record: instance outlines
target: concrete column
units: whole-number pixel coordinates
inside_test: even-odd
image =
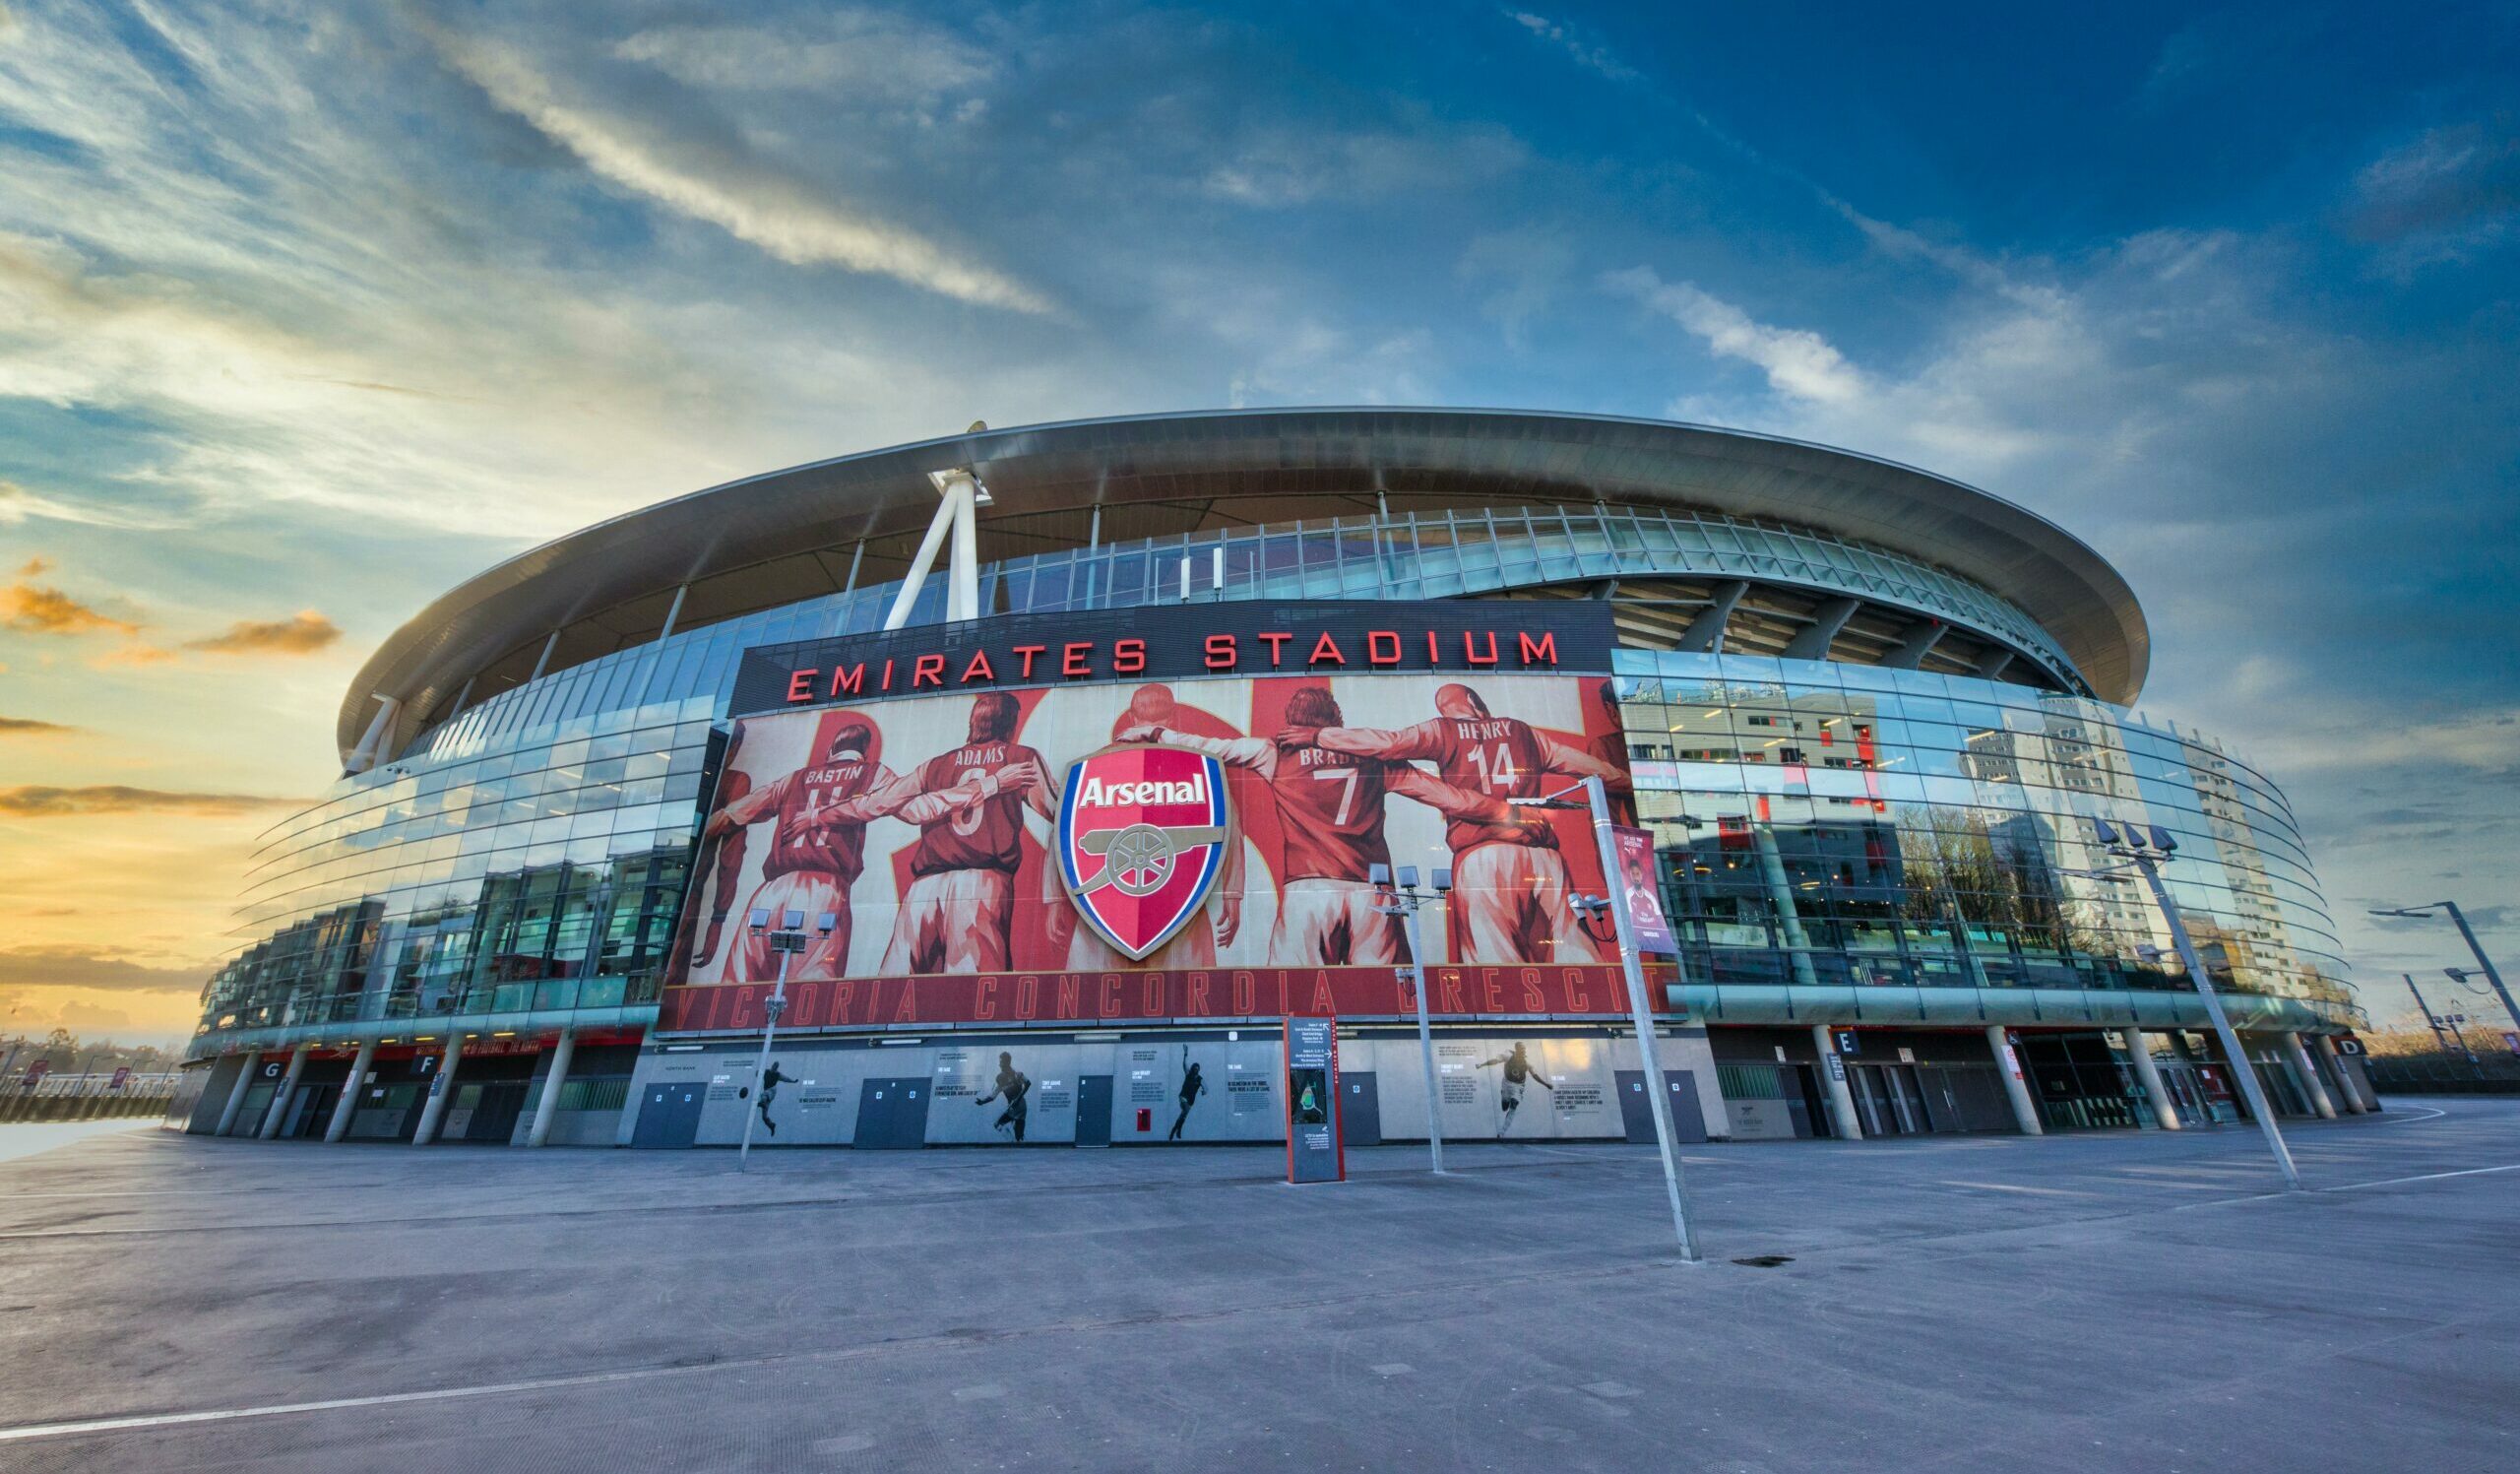
[[[442,1055],[440,1065],[433,1078],[412,1142],[414,1146],[430,1144],[434,1139],[449,1098],[453,1091],[460,1060],[463,1038],[459,1032],[448,1039]]]
[[[2174,1103],[2166,1090],[2150,1049],[2140,1029],[2130,1026],[2121,1031],[2127,1043],[2127,1053],[2140,1086],[2145,1091],[2159,1125],[2166,1130],[2181,1129]]]
[[[1949,628],[1938,619],[1924,619],[1910,627],[1901,644],[1882,658],[1884,668],[1914,670],[1920,667],[1923,658],[1932,651]]]
[[[1986,1028],[1991,1053],[2020,1128],[2025,1134],[2042,1135],[2044,1131],[2031,1091],[2021,1070],[2018,1057],[2011,1045],[2007,1030],[1998,1024]]]
[[[1674,648],[1682,652],[1721,653],[1724,633],[1731,616],[1748,587],[1745,581],[1734,581],[1716,586],[1709,607],[1698,614],[1683,633]]]
[[[2286,1031],[2282,1035],[2287,1055],[2294,1068],[2301,1077],[2313,1108],[2322,1119],[2335,1120],[2340,1113],[2320,1074],[2311,1061],[2298,1031]]]
[[[352,1062],[324,1138],[327,1143],[338,1143],[345,1138],[354,1117],[358,1100],[377,1048],[376,1041],[372,1038],[362,1042]]]
[[[272,1139],[278,1132],[299,1082],[312,1046],[302,1042],[292,1050],[286,1071],[268,1109],[257,1134],[259,1139]]]
[[[254,1081],[260,1065],[260,1051],[244,1053],[238,1075],[213,1134],[224,1136],[231,1130]]]
[[[1812,1033],[1821,1057],[1819,1067],[1839,1135],[1847,1140],[1860,1140],[1864,1137],[1842,1060],[1837,1055],[1829,1026],[1813,1025]],[[1838,1060],[1836,1069],[1830,1066],[1833,1059]]]
[[[1823,603],[1814,612],[1813,621],[1795,636],[1783,652],[1783,658],[1798,660],[1825,660],[1829,649],[1835,638],[1860,607],[1860,600],[1841,596]]]
[[[2339,1057],[2332,1053],[2332,1045],[2325,1035],[2310,1035],[2304,1049],[2310,1054],[2312,1065],[2319,1065],[2323,1060],[2326,1067],[2321,1071],[2322,1083],[2331,1085],[2330,1095],[2344,1115],[2362,1114],[2365,1108],[2341,1064]]]
[[[2358,1109],[2366,1113],[2375,1113],[2380,1109],[2376,1096],[2370,1089],[2366,1073],[2360,1066],[2360,1060],[2348,1060],[2336,1050],[2333,1039],[2327,1034],[2314,1035],[2321,1054],[2330,1063],[2337,1077],[2345,1082],[2347,1091],[2358,1103]]]
[[[533,1147],[545,1146],[556,1112],[558,1099],[572,1061],[575,1038],[575,1027],[562,1028],[551,1056],[526,1145]]]

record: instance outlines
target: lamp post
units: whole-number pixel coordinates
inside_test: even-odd
[[[2097,839],[2110,856],[2130,864],[2143,876],[2171,933],[2175,950],[2203,1003],[2244,1096],[2259,1124],[2289,1189],[2301,1189],[2299,1175],[2267,1099],[2189,934],[2180,912],[2160,876],[2160,865],[2174,857],[2175,841],[2162,826],[2115,825],[2107,819],[2091,820]],[[2107,878],[2122,878],[2123,870],[2101,873]]]
[[[2441,970],[2450,979],[2464,990],[2473,993],[2477,991],[2470,981],[2477,976],[2472,970],[2456,967],[2446,967]],[[2520,1033],[2506,1032],[2504,1038],[2511,1042],[2511,1049],[2516,1054],[2520,1054]],[[2507,994],[2504,999],[2507,1012],[2512,1008]],[[2520,1023],[2520,1018],[2516,1018],[2514,1023]]]
[[[2450,1035],[2446,1034],[2440,1016],[2434,1014],[2410,975],[2402,974],[2424,1016],[2435,1038],[2437,1047],[2445,1057],[2451,1053]],[[2465,1053],[2472,1065],[2477,1063],[2473,1052],[2467,1049],[2463,1035],[2458,1041],[2461,1051]]]
[[[1374,911],[1401,918],[1412,958],[1407,969],[1412,978],[1425,1089],[1431,1175],[1444,1175],[1437,1073],[1432,1046],[1422,939],[1418,914],[1418,908],[1426,900],[1443,898],[1453,886],[1449,867],[1433,867],[1427,889],[1420,891],[1416,866],[1398,866],[1396,885],[1392,866],[1375,863],[1368,872],[1376,893]]]
[[[804,913],[787,909],[780,917],[781,926],[773,929],[768,908],[754,908],[748,915],[748,928],[754,934],[765,936],[780,960],[773,995],[766,1003],[763,1043],[756,1067],[756,1076],[747,1108],[737,1171],[746,1171],[756,1118],[761,1114],[761,1096],[769,1066],[776,1027],[786,1008],[785,989],[792,956],[806,949],[808,939],[803,929]],[[837,914],[824,913],[817,917],[817,934],[826,937],[837,928]]]
[[[1625,886],[1618,881],[1620,870],[1606,789],[1600,777],[1588,776],[1581,783],[1536,801],[1524,800],[1520,806],[1578,808],[1568,797],[1581,789],[1590,812],[1606,895],[1571,897],[1578,910],[1590,914],[1606,911],[1612,920],[1626,987],[1667,1186],[1667,1193],[1682,1261],[1694,1264],[1702,1261],[1688,1208],[1666,1081],[1655,1050],[1656,1033]]]
[[[2416,918],[2428,918],[2435,909],[2446,912],[2474,955],[2486,979],[2499,996],[2516,1027],[2520,1027],[2520,1004],[2516,1004],[2491,961],[2487,955],[2459,906],[2454,902],[2444,900],[2417,907],[2374,909],[2370,914],[2377,916]],[[2463,970],[2446,970],[2456,980],[2464,983]]]

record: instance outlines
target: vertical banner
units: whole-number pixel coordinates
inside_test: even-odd
[[[1664,911],[1656,872],[1657,868],[1654,834],[1643,829],[1614,826],[1611,832],[1633,931],[1640,952],[1675,956],[1678,950],[1674,935]]]
[[[1335,1022],[1327,1018],[1289,1017],[1286,1021],[1286,1041],[1289,1183],[1301,1184],[1344,1181],[1344,1151],[1338,1120],[1340,1106]]]

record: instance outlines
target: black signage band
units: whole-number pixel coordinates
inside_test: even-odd
[[[1616,637],[1607,605],[1600,602],[1441,601],[1413,603],[1252,601],[1075,613],[1012,615],[753,648],[743,653],[728,715],[976,691],[1116,681],[1371,673],[1608,673]]]

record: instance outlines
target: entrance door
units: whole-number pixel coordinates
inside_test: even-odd
[[[1939,1132],[2005,1131],[2018,1129],[2007,1095],[1994,1066],[1971,1063],[1946,1063],[1916,1066],[1923,1094],[1927,1129]]]
[[[1080,1147],[1107,1147],[1111,1141],[1112,1075],[1080,1075],[1078,1087],[1075,1144]]]
[[[1618,1070],[1616,1074],[1616,1090],[1620,1106],[1626,1140],[1632,1143],[1653,1143],[1656,1139],[1644,1073],[1640,1070]]]
[[[2275,1059],[2260,1058],[2252,1064],[2272,1108],[2278,1116],[2304,1117],[2312,1114],[2289,1062]]]
[[[1670,1094],[1670,1113],[1675,1143],[1704,1143],[1710,1140],[1695,1085],[1693,1072],[1686,1070],[1668,1070],[1664,1072],[1666,1086]]]
[[[520,1081],[481,1082],[469,1122],[461,1139],[475,1143],[505,1143],[512,1138],[529,1083]]]
[[[1890,1090],[1892,1107],[1904,1133],[1922,1133],[1931,1129],[1922,1092],[1915,1066],[1902,1063],[1882,1066],[1883,1075]]]
[[[1674,1143],[1702,1143],[1710,1140],[1691,1070],[1667,1070],[1664,1077],[1670,1100]],[[1657,1138],[1643,1070],[1619,1070],[1614,1073],[1626,1141],[1637,1143],[1655,1143]]]
[[[2157,1059],[2156,1066],[2162,1080],[2164,1091],[2181,1126],[2191,1128],[2210,1123],[2211,1120],[2198,1087],[2192,1067],[2182,1061],[2171,1059]]]
[[[1377,1085],[1375,1072],[1365,1071],[1340,1076],[1347,1093],[1341,1104],[1341,1138],[1343,1146],[1372,1146],[1381,1143]]]
[[[919,1149],[925,1145],[924,1136],[930,1093],[930,1080],[924,1077],[867,1079],[863,1082],[853,1145],[860,1148],[885,1149]]]
[[[1804,1106],[1799,1122],[1807,1122],[1810,1128],[1807,1134],[1816,1138],[1829,1138],[1837,1136],[1838,1128],[1819,1082],[1816,1066],[1797,1063],[1791,1066]]]
[[[1887,1077],[1890,1066],[1874,1064],[1849,1064],[1849,1076],[1862,1129],[1869,1136],[1883,1136],[1906,1133],[1908,1129],[1899,1117],[1891,1084]]]
[[[633,1147],[687,1148],[694,1145],[707,1088],[705,1082],[694,1080],[651,1084],[646,1090],[634,1128]]]
[[[258,1134],[265,1115],[269,1112],[277,1087],[276,1083],[259,1082],[249,1088],[247,1096],[228,1132],[230,1136],[252,1137]]]
[[[2225,1067],[2218,1063],[2197,1063],[2193,1068],[2208,1111],[2213,1121],[2219,1123],[2237,1122],[2246,1118],[2243,1105]]]
[[[337,1083],[307,1087],[301,1091],[303,1103],[298,1109],[289,1134],[299,1137],[321,1137],[328,1128],[343,1087]]]

